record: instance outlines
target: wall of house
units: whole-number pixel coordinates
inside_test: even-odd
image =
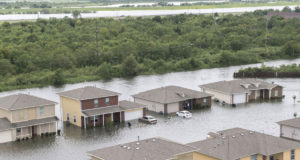
[[[10,122],[11,120],[11,116],[12,116],[10,111],[2,109],[0,109],[0,118],[4,118],[5,116]]]
[[[63,121],[67,121],[67,113],[69,113],[70,123],[75,125],[81,127],[81,115],[82,117],[81,106],[80,101],[65,97],[60,96],[60,105],[63,111]],[[76,122],[73,121],[73,116],[75,115],[76,117]]]
[[[281,98],[283,93],[282,94],[283,88],[280,86],[276,86],[278,87],[274,87],[271,91],[271,98]],[[275,96],[275,90],[279,91],[278,92],[278,96]]]
[[[167,113],[174,113],[178,111],[179,111],[179,103],[177,102],[175,103],[171,103],[167,104]]]
[[[155,102],[153,102],[137,98],[134,98],[134,102],[139,103],[145,105],[148,110],[156,112],[164,112],[164,104],[159,103]]]
[[[237,104],[246,103],[246,94],[244,93],[240,94],[234,94],[233,97],[233,104]]]
[[[256,98],[256,92],[257,91],[254,90],[250,91],[252,93],[248,94],[249,101],[250,100],[255,100]]]
[[[82,105],[82,110],[91,109],[104,107],[109,106],[118,105],[118,96],[113,96],[111,97],[97,98],[98,100],[98,105],[96,108],[94,105],[94,100],[96,99],[83,100],[81,101]],[[106,98],[109,98],[109,104],[106,104]]]
[[[280,128],[281,132],[281,136],[284,137],[293,139],[298,140],[300,140],[300,129],[284,125],[281,125],[281,130]]]
[[[34,119],[38,119],[43,118],[55,116],[55,105],[51,105],[47,106],[43,106],[44,108],[44,114],[41,115],[40,112],[40,107],[35,107],[23,109],[15,110],[11,111],[12,113],[12,117],[11,121],[14,122],[18,122],[30,120]]]
[[[197,152],[193,152],[193,160],[219,160],[219,159],[205,155]]]
[[[231,95],[222,93],[220,92],[213,91],[208,89],[206,89],[205,93],[208,93],[213,95],[213,98],[216,98],[220,100],[220,101],[224,101],[226,103],[231,104]]]
[[[290,150],[288,151],[283,152],[283,160],[290,160],[291,158],[291,151]],[[299,160],[300,158],[300,148],[296,149],[295,150],[295,160]]]
[[[46,133],[52,133],[56,132],[56,122],[51,122],[53,123],[43,124],[36,126],[36,134],[39,135]]]
[[[273,155],[273,159],[276,160],[283,160],[283,153],[280,153]]]
[[[211,97],[206,97],[202,98],[196,99],[196,104],[200,104],[202,106],[211,106]],[[204,99],[206,99],[206,103],[204,103]]]

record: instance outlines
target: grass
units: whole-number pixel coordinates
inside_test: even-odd
[[[126,7],[106,8],[55,8],[48,8],[47,10],[51,13],[70,13],[75,10],[80,10],[78,11],[89,13],[99,11],[112,11],[133,10],[171,10],[192,9],[203,9],[224,8],[228,8],[249,7],[270,6],[283,6],[296,5],[300,5],[300,2],[278,2],[274,3],[234,3],[214,4],[199,5],[183,6],[155,6],[135,7]],[[40,12],[44,9],[38,8],[31,8],[29,9],[2,9],[0,10],[0,14],[7,14],[18,13],[16,14],[29,13],[31,12],[34,13]],[[94,5],[98,5],[100,4],[96,4]]]

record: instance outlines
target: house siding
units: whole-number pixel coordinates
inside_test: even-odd
[[[11,112],[7,110],[1,109],[0,110],[0,118],[5,118],[6,117],[10,122],[11,120],[11,116],[12,118],[11,113]]]
[[[139,103],[145,105],[148,110],[156,112],[164,112],[164,104],[153,102],[137,98],[134,98],[134,102]]]
[[[274,87],[271,91],[271,98],[281,98],[282,97],[282,93],[283,89],[281,86],[276,86],[278,87]],[[278,96],[275,96],[275,90],[279,91],[278,92]]]
[[[224,101],[225,103],[232,104],[231,95],[222,93],[220,92],[213,91],[208,89],[207,90],[206,88],[205,93],[212,94],[214,99],[215,98],[216,98],[220,100],[220,101]]]
[[[40,115],[40,107],[35,107],[23,109],[15,110],[11,111],[12,115],[11,123],[17,122],[26,121],[34,119],[38,119],[43,118],[55,116],[55,105],[50,105],[48,106],[43,106],[44,108],[44,114],[42,115]]]
[[[70,123],[77,126],[81,127],[81,118],[82,114],[80,106],[80,101],[65,97],[60,96],[60,105],[63,111],[63,121],[67,121],[67,113],[69,113]],[[73,116],[75,115],[76,117],[76,124],[73,120]]]
[[[282,125],[280,126],[281,130],[280,132],[282,138],[283,137],[292,139],[299,140],[300,140],[300,129],[298,128],[296,128],[284,125]]]
[[[97,98],[98,100],[98,105],[96,108],[94,105],[94,101],[95,99],[84,100],[80,101],[82,102],[82,110],[91,109],[105,107],[109,106],[118,105],[118,96],[114,96],[110,97]],[[106,98],[109,98],[109,104],[105,104],[107,103],[105,102]]]

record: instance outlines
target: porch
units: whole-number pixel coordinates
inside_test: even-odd
[[[81,117],[81,121],[82,125],[81,126],[85,128],[89,127],[104,126],[105,126],[105,124],[113,122],[114,123],[120,123],[125,121],[125,113],[123,109],[118,106],[113,106],[111,107],[106,107],[94,109],[83,111],[84,116]]]

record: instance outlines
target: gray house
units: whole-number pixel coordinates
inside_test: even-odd
[[[282,97],[282,93],[283,87],[279,85],[273,83],[269,83],[261,80],[255,79],[239,79],[241,80],[222,81],[201,85],[199,86],[203,92],[215,95],[212,97],[228,104],[236,104],[247,103],[252,100],[259,99],[263,99],[280,98]]]
[[[292,118],[294,119],[290,119],[282,121],[277,122],[280,126],[280,136],[284,138],[293,139],[291,140],[296,140],[300,141],[300,118]]]
[[[139,103],[145,105],[148,110],[160,113],[168,114],[169,113],[173,113],[181,110],[188,109],[193,109],[202,107],[211,106],[211,94],[204,93],[202,92],[189,89],[177,86],[165,86],[167,87],[163,87],[150,90],[133,95],[132,95],[134,98],[134,102]]]

